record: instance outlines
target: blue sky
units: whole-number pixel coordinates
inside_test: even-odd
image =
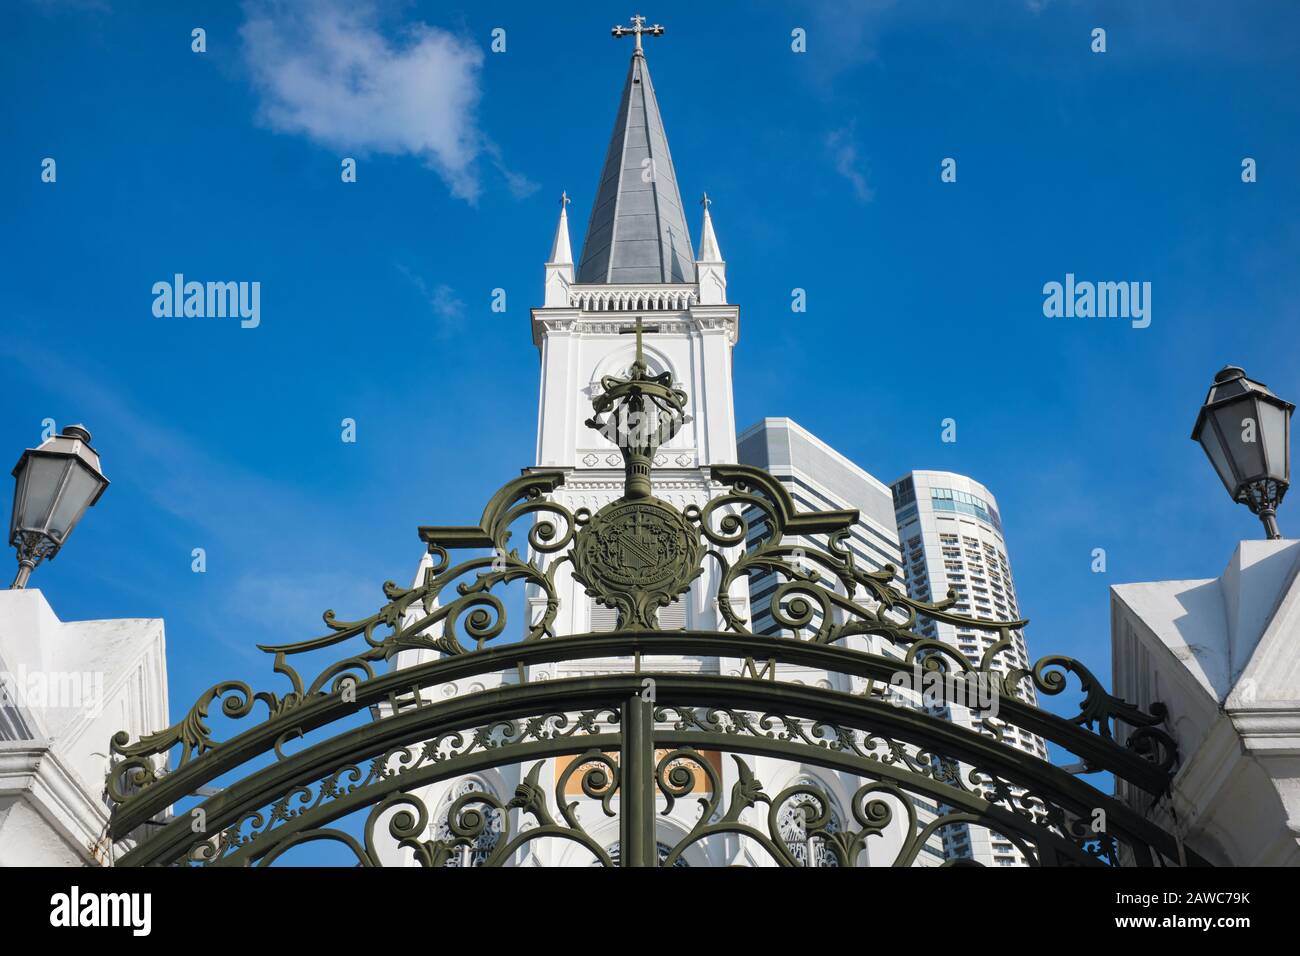
[[[216,677],[272,678],[255,644],[314,636],[325,607],[353,619],[379,607],[383,580],[409,581],[421,553],[416,525],[474,521],[490,493],[533,460],[539,361],[529,331],[562,188],[570,193],[577,250],[631,51],[608,34],[633,11],[625,5],[402,4],[301,7],[51,2],[11,6],[0,45],[4,254],[0,277],[0,445],[14,458],[39,440],[43,419],[89,426],[113,484],[58,558],[33,576],[62,618],[165,617],[175,714]],[[669,31],[646,46],[693,229],[699,192],[707,190],[742,327],[734,361],[738,425],[789,415],[888,483],[910,468],[953,469],[987,484],[999,498],[1032,656],[1067,652],[1108,675],[1110,583],[1215,576],[1258,522],[1230,501],[1188,433],[1215,370],[1231,361],[1291,399],[1300,396],[1297,297],[1300,14],[1289,3],[1038,3],[659,4],[644,11]],[[262,324],[153,317],[151,286],[179,272],[196,279],[260,281]],[[1070,272],[1083,279],[1151,282],[1152,323],[1043,317],[1042,286]],[[340,157],[359,159],[358,183],[340,183]],[[958,182],[940,183],[942,158],[957,159]],[[1258,183],[1241,182],[1242,157],[1257,159]],[[1107,29],[1107,53],[1090,52],[1090,30]],[[790,312],[792,288],[807,289],[808,312]],[[207,53],[190,52],[193,27],[207,29]],[[357,420],[358,442],[340,442],[342,418]],[[206,548],[208,572],[191,573],[192,548]],[[940,442],[941,421],[956,418],[958,442]],[[807,30],[808,53],[790,51],[793,28]],[[40,182],[43,158],[57,160],[57,183]],[[1107,549],[1108,573],[1089,571],[1096,547]],[[495,27],[506,29],[506,53],[487,50]],[[1300,533],[1300,517],[1282,507],[1283,532]],[[492,289],[507,290],[507,312],[491,312]]]

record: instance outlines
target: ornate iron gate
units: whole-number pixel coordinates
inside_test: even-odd
[[[944,829],[965,824],[989,829],[1033,865],[1167,865],[1200,861],[1134,809],[1068,770],[1006,743],[1007,731],[1037,735],[1070,755],[1088,772],[1105,772],[1159,799],[1167,790],[1177,755],[1157,704],[1147,713],[1110,695],[1084,666],[1066,657],[1044,657],[1030,668],[1005,659],[1023,622],[976,619],[953,613],[954,595],[937,604],[912,600],[894,587],[894,569],[863,570],[844,543],[857,512],[799,513],[785,487],[762,470],[733,464],[710,469],[720,493],[705,505],[678,510],[651,495],[650,468],[655,452],[684,422],[686,397],[667,377],[650,377],[639,355],[626,378],[605,378],[592,421],[622,448],[627,475],[624,496],[598,511],[570,510],[548,498],[565,480],[562,471],[534,471],[506,485],[491,499],[478,526],[420,528],[434,560],[419,587],[384,586],[387,603],[364,621],[343,622],[326,612],[327,635],[297,644],[264,646],[289,688],[262,692],[234,679],[212,685],[176,725],[134,742],[118,733],[107,788],[121,865],[268,865],[294,847],[321,840],[341,845],[364,866],[413,857],[423,865],[517,863],[536,840],[567,840],[603,866],[675,866],[706,841],[730,840],[779,865],[914,864]],[[682,595],[709,560],[718,562],[720,631],[661,631],[654,612]],[[566,563],[593,599],[619,611],[614,633],[556,635],[556,570]],[[765,758],[821,768],[860,781],[838,819],[827,791],[804,779],[771,793],[755,768]],[[750,575],[776,574],[771,603],[779,635],[754,634],[731,601]],[[984,630],[996,638],[977,661],[917,630],[926,619]],[[943,706],[971,700],[975,688],[991,691],[998,710],[972,731],[932,712],[924,696],[934,690]],[[529,667],[620,656],[630,659],[622,671],[530,683]],[[507,609],[496,588],[514,582],[527,586],[538,610],[512,643],[505,643]],[[1054,696],[1066,690],[1072,674],[1083,697],[1078,713],[1066,719],[1035,706],[1028,689]],[[733,673],[684,673],[657,666],[655,660],[684,654],[735,661]],[[786,665],[841,675],[849,691],[805,686],[779,678]],[[218,701],[224,717],[239,721],[265,707],[266,718],[226,740],[215,740],[209,711]],[[464,779],[439,823],[419,795],[422,787]],[[516,767],[517,783],[509,799],[473,782],[485,771]],[[687,831],[667,836],[655,823],[690,799],[699,807]],[[437,689],[491,675],[499,685],[440,699]],[[319,652],[333,657],[309,681],[294,663]],[[617,819],[617,842],[595,839],[592,821]],[[423,652],[428,660],[384,670],[402,652]],[[526,527],[527,556],[509,546],[518,528]]]

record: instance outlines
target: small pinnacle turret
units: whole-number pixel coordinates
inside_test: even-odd
[[[699,302],[703,305],[720,305],[726,303],[726,268],[714,230],[710,209],[712,202],[705,192],[700,201],[703,211],[703,218],[700,241],[700,252],[695,264],[695,269],[699,290]]]
[[[544,304],[548,307],[563,306],[568,305],[568,288],[574,281],[574,270],[567,218],[567,206],[571,201],[564,191],[560,198],[560,214],[549,258],[545,266]]]

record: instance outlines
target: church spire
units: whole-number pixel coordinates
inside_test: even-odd
[[[662,36],[662,26],[645,26],[645,18],[637,15],[631,27],[614,27],[613,37],[633,36],[636,42],[584,243],[576,280],[580,283],[679,283],[695,281],[694,257],[665,131],[641,42],[643,36]]]

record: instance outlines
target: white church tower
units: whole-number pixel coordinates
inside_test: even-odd
[[[576,272],[572,256],[565,195],[546,273],[544,306],[532,310],[533,339],[542,354],[536,466],[565,469],[565,482],[554,497],[569,508],[587,507],[594,512],[623,494],[623,461],[615,444],[586,425],[603,375],[625,375],[635,356],[635,325],[643,321],[645,359],[651,375],[668,372],[689,397],[689,421],[655,455],[652,493],[680,509],[713,498],[706,475],[708,464],[736,462],[736,428],[732,390],[732,351],[738,336],[739,308],[726,302],[725,268],[705,198],[699,257],[694,256],[667,137],[638,34]],[[557,633],[612,630],[615,613],[586,599],[582,587],[566,576],[562,583]],[[660,612],[661,627],[714,629],[718,624],[712,596],[717,586],[707,570],[683,602]]]
[[[708,478],[709,465],[737,462],[737,435],[732,386],[732,352],[739,334],[739,308],[727,300],[726,267],[704,196],[698,257],[693,250],[678,183],[641,39],[664,32],[636,16],[633,28],[615,28],[614,36],[634,36],[635,45],[576,267],[568,225],[568,195],[561,196],[559,219],[545,270],[543,304],[531,312],[532,338],[541,355],[536,468],[564,471],[564,481],[550,496],[563,507],[595,512],[624,496],[626,473],[620,448],[588,424],[604,376],[626,377],[640,347],[649,376],[667,373],[687,395],[687,421],[653,456],[651,494],[679,510],[703,505],[724,490]],[[555,582],[558,610],[552,627],[558,636],[614,631],[618,612],[597,603],[572,576],[570,561],[533,553],[537,562],[557,561]],[[530,768],[518,764],[434,784],[418,795],[430,812],[429,839],[447,839],[449,808],[460,795],[483,790],[507,800]],[[856,778],[765,757],[744,759],[773,795],[794,784],[812,783],[831,796],[833,819],[847,822]],[[716,601],[721,568],[708,557],[684,598],[657,612],[662,630],[725,631]],[[631,670],[631,658],[614,657],[543,664],[436,689],[440,697],[477,693],[522,680],[536,682]],[[676,866],[773,865],[749,838],[723,835],[690,846]],[[804,830],[802,812],[789,800],[780,808],[781,832],[807,866],[832,865],[832,854]],[[587,866],[595,859],[590,852],[568,841],[538,840],[512,860],[513,865]],[[695,800],[679,800],[672,812],[655,814],[661,857],[694,826],[699,811]],[[572,792],[590,836],[618,860],[619,825],[576,789]],[[655,657],[646,669],[739,675],[744,662],[707,656]],[[490,814],[488,829],[472,847],[463,847],[450,866],[477,865],[495,847],[503,822]],[[738,780],[738,769],[719,752],[703,751],[727,793]],[[890,860],[902,837],[897,824],[866,852]],[[744,619],[750,615],[747,581],[734,584],[730,605]],[[556,784],[574,757],[548,758],[544,778]],[[438,655],[434,650],[402,651],[395,666],[409,667]],[[530,622],[541,620],[547,598],[536,592],[528,595]],[[385,851],[390,863],[416,864],[412,855],[393,846]],[[791,676],[794,681],[830,686],[824,671]],[[935,847],[927,844],[921,866],[943,861]],[[427,554],[415,578],[418,585],[431,561]],[[734,561],[739,547],[724,555]]]

